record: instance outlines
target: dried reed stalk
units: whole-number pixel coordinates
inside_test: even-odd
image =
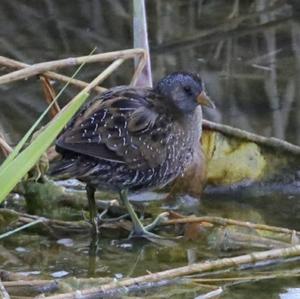
[[[48,71],[43,73],[43,76],[50,79],[60,81],[64,83],[68,83],[73,85],[79,88],[80,89],[85,88],[88,84],[89,83],[76,79],[72,78],[68,76],[62,75],[54,72]],[[6,57],[0,56],[0,65],[11,68],[16,69],[23,69],[30,66],[31,65],[15,60]],[[98,86],[94,87],[95,91],[100,93],[106,90],[106,88]]]
[[[206,129],[217,131],[224,134],[253,142],[266,146],[267,146],[281,150],[286,151],[295,155],[300,155],[300,146],[295,145],[286,141],[277,138],[271,137],[266,137],[256,134],[252,133],[236,128],[226,125],[220,124],[206,120],[203,120],[203,127]]]
[[[274,259],[296,256],[300,256],[300,244],[289,248],[276,249],[248,254],[230,258],[224,258],[211,261],[207,261],[177,268],[172,269],[137,277],[124,279],[111,283],[105,284],[99,287],[76,291],[47,297],[49,299],[74,299],[78,298],[85,299],[96,298],[107,295],[113,292],[113,290],[124,288],[124,292],[130,286],[148,282],[149,283],[155,282],[167,279],[171,279],[176,277],[180,277],[197,273],[202,273],[214,270],[217,270],[226,268],[237,267],[241,265]]]
[[[19,80],[27,78],[50,71],[69,66],[75,66],[84,63],[104,62],[113,61],[117,59],[127,59],[139,57],[143,56],[146,60],[146,52],[142,49],[136,48],[138,49],[131,49],[111,52],[103,53],[87,56],[76,57],[57,60],[39,63],[27,67],[4,75],[0,77],[0,85],[13,82]],[[1,56],[2,62],[7,58]]]
[[[225,226],[228,225],[234,225],[261,230],[270,231],[276,233],[281,233],[291,235],[295,234],[300,237],[300,232],[291,229],[273,226],[262,224],[257,224],[249,222],[240,221],[232,219],[219,217],[215,216],[207,216],[197,217],[191,216],[193,217],[185,217],[176,219],[172,219],[165,222],[161,223],[161,225],[181,224],[206,222]]]
[[[5,156],[8,156],[12,151],[13,150],[7,142],[2,134],[0,132],[0,147],[2,150]]]

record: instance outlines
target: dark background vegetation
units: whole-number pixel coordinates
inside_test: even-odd
[[[213,115],[207,115],[208,118],[267,136],[273,136],[286,139],[300,145],[300,103],[299,99],[300,71],[300,43],[299,0],[249,0],[245,1],[197,0],[146,0],[153,73],[155,81],[169,72],[179,70],[195,71],[202,74],[210,95],[216,103],[219,111]],[[132,5],[130,0],[93,0],[89,1],[77,0],[68,1],[34,0],[2,0],[0,4],[0,43],[1,55],[29,63],[33,63],[73,56],[87,55],[96,45],[99,52],[123,49],[132,47]],[[8,139],[15,143],[46,106],[38,79],[34,78],[26,81],[0,86],[0,130],[6,132]],[[128,64],[104,84],[108,87],[114,85],[127,83],[132,67]],[[80,76],[88,81],[99,72],[100,65],[88,66]],[[65,72],[71,75],[72,69]]]

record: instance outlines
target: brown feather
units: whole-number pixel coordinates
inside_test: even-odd
[[[147,96],[143,88],[144,96],[140,93],[133,92],[130,88],[122,89],[118,88],[115,92],[110,91],[108,100],[106,93],[86,105],[67,128],[57,141],[56,146],[72,151],[89,156],[94,158],[122,163],[126,162],[130,168],[138,168],[142,169],[159,165],[166,157],[166,153],[165,142],[162,141],[170,128],[165,123],[171,124],[171,117],[165,114],[159,116],[158,112],[161,108],[162,103],[153,100],[154,95],[149,90]]]

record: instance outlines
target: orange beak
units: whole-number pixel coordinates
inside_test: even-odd
[[[207,106],[208,107],[214,109],[216,108],[215,105],[207,95],[204,90],[197,96],[196,100],[199,105]]]

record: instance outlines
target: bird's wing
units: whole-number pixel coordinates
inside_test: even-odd
[[[171,130],[171,124],[170,117],[165,113],[160,113],[161,107],[158,100],[153,100],[156,96],[153,92],[143,89],[138,90],[130,88],[121,88],[113,89],[90,101],[76,116],[58,139],[56,143],[58,148],[86,155],[97,159],[124,163],[133,168],[157,167],[166,157],[166,145],[169,131]]]

